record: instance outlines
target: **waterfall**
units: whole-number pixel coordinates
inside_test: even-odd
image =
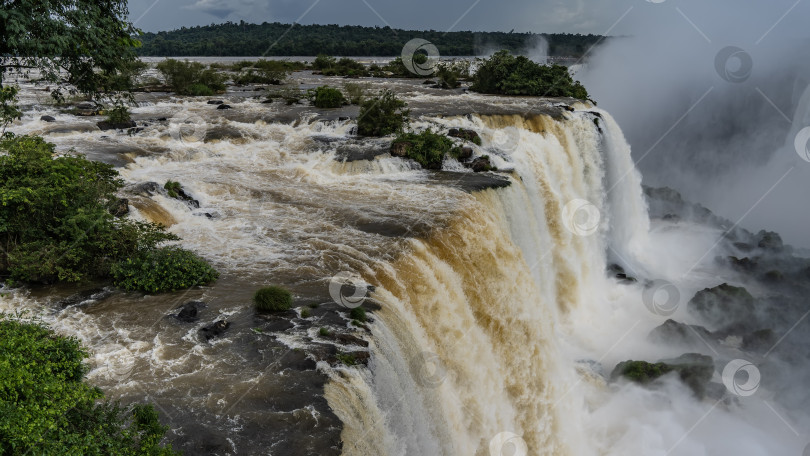
[[[579,429],[574,410],[578,399],[566,393],[576,380],[572,367],[563,360],[555,335],[569,310],[593,302],[594,284],[603,280],[607,245],[623,248],[625,242],[645,233],[649,225],[637,173],[633,170],[628,147],[609,114],[602,112],[603,134],[598,131],[590,115],[578,112],[557,120],[547,116],[492,116],[435,121],[478,130],[484,139],[483,149],[499,155],[495,160],[500,166],[511,162],[515,173],[510,188],[479,192],[459,202],[451,222],[425,239],[412,239],[405,253],[394,262],[377,268],[370,279],[379,285],[374,297],[383,305],[373,330],[376,345],[372,373],[362,388],[365,405],[352,407],[352,411],[373,410],[383,418],[343,412],[345,455],[368,454],[353,442],[374,441],[379,454],[409,454],[486,455],[507,436],[519,436],[529,454],[569,455],[582,454],[588,444],[574,437]],[[494,143],[505,130],[512,139],[508,148],[497,149],[506,142]],[[589,212],[581,207],[566,211],[572,204],[589,205],[597,210]],[[338,393],[326,396],[337,404]],[[520,454],[520,445],[512,441],[512,448]]]

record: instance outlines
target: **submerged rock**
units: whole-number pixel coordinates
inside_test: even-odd
[[[198,315],[199,309],[205,306],[205,303],[198,301],[189,301],[181,306],[179,312],[173,316],[180,321],[189,323],[197,321],[199,319]]]
[[[217,337],[221,336],[231,325],[231,323],[224,320],[218,320],[213,323],[202,328],[200,330],[201,335],[207,340]]]
[[[101,121],[97,122],[97,126],[103,131],[111,130],[115,129],[116,130],[121,130],[134,128],[138,125],[133,121],[121,122],[115,122]]]
[[[209,100],[208,99],[207,104],[212,105],[220,105],[224,104],[224,101],[220,100]]]
[[[60,300],[56,304],[62,309],[73,306],[80,305],[103,300],[109,297],[113,294],[113,290],[106,288],[95,288],[87,290],[81,291]]]
[[[40,117],[40,120],[46,122],[54,122],[56,119],[54,117],[46,115]]]
[[[230,105],[226,104],[219,104],[216,109],[219,110],[221,110],[232,109],[232,107]]]

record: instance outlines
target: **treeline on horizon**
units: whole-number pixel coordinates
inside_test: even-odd
[[[511,32],[478,32],[464,31],[452,32],[404,30],[380,27],[325,25],[308,25],[273,23],[252,24],[243,21],[182,28],[173,31],[149,32],[141,35],[142,46],[137,50],[140,56],[311,56],[322,54],[337,56],[399,56],[403,47],[410,39],[421,38],[435,44],[442,56],[466,56],[482,54],[487,50],[507,49],[517,54],[536,47],[542,36],[548,43],[548,55],[552,57],[580,57],[604,37],[599,35],[515,33]]]

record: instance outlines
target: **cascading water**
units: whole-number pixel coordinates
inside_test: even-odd
[[[502,189],[470,184],[472,173],[450,158],[443,167],[458,173],[431,173],[385,153],[387,140],[356,140],[350,133],[353,122],[302,115],[295,122],[277,122],[288,108],[231,99],[232,112],[215,112],[203,102],[159,98],[134,110],[136,118],[150,123],[142,133],[112,137],[66,115],[55,116],[73,127],[59,129],[39,121],[36,107],[16,132],[44,134],[62,150],[70,146],[116,164],[129,186],[133,216],[168,224],[186,246],[211,260],[223,274],[213,287],[167,298],[118,295],[102,303],[55,309],[44,295],[15,292],[13,299],[0,300],[2,310],[25,308],[43,313],[58,331],[79,336],[93,353],[89,378],[117,398],[154,401],[165,409],[180,449],[226,454],[493,455],[689,454],[710,438],[688,428],[712,406],[685,395],[677,384],[667,390],[680,406],[667,408],[659,397],[636,386],[609,386],[604,375],[620,360],[658,358],[661,349],[642,341],[663,320],[643,307],[643,284],[620,283],[604,274],[607,263],[618,263],[641,279],[665,278],[677,284],[684,295],[713,284],[704,267],[693,268],[714,245],[719,230],[690,224],[660,226],[649,221],[640,181],[621,131],[607,112],[577,103],[573,112],[545,101],[538,112],[523,99],[500,99],[503,111],[522,114],[460,115],[492,103],[490,98],[473,95],[425,95],[417,84],[392,83],[414,107],[414,128],[465,128],[479,132],[483,144],[473,147],[475,156],[486,155],[511,183]],[[371,354],[368,368],[306,362],[303,358],[326,350],[318,329],[327,324],[343,333],[357,329],[328,302],[327,281],[340,271],[353,271],[376,288],[370,299],[379,305],[366,332],[360,332]],[[299,302],[313,303],[310,317],[299,308],[289,325],[256,317],[250,308],[250,292],[267,282],[288,284]],[[207,301],[207,321],[224,317],[235,323],[230,336],[208,344],[199,344],[196,326],[179,328],[165,317],[188,298]],[[197,209],[161,193],[143,193],[136,184],[177,180],[201,203]],[[706,421],[725,429],[748,429],[731,412],[718,408]],[[344,159],[358,151],[384,151],[358,160]],[[124,359],[125,376],[108,365],[117,359]],[[338,352],[358,349],[352,341],[338,344]],[[722,454],[734,446],[713,446],[707,454]],[[653,426],[622,411],[630,406]],[[763,447],[778,452],[779,444],[763,443]],[[200,444],[194,433],[211,439]],[[138,306],[137,315],[122,310]]]

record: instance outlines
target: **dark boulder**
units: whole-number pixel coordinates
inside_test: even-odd
[[[224,320],[218,320],[213,323],[202,328],[200,330],[201,335],[207,340],[217,337],[221,336],[231,325],[231,323]]]
[[[165,189],[162,186],[155,182],[150,181],[136,184],[127,187],[127,191],[133,194],[141,196],[150,197],[159,194],[165,195],[166,193]]]
[[[101,121],[97,122],[97,126],[103,131],[112,130],[121,130],[134,128],[138,125],[133,121],[121,122],[115,122]]]
[[[221,110],[232,109],[232,107],[230,105],[226,104],[219,104],[216,109],[219,110]]]
[[[614,277],[624,282],[637,282],[636,278],[627,275],[623,267],[617,264],[613,263],[608,266],[607,270],[609,275]]]
[[[56,119],[54,117],[46,115],[40,117],[40,120],[46,122],[54,122]]]
[[[224,104],[224,101],[220,100],[209,100],[208,99],[207,104],[212,105],[220,105]]]
[[[205,303],[198,301],[189,301],[181,306],[178,313],[173,316],[178,320],[187,323],[196,322],[199,318],[198,314],[200,308],[205,307]]]
[[[773,347],[777,341],[776,335],[772,329],[761,329],[745,335],[743,336],[742,347],[743,350],[758,353],[765,353]]]
[[[723,328],[747,321],[754,321],[753,315],[755,308],[755,302],[753,297],[745,288],[732,286],[724,283],[716,287],[701,290],[690,300],[687,306],[688,312],[698,318],[709,326],[715,328]]]
[[[473,160],[468,166],[475,172],[482,172],[491,171],[495,169],[491,164],[490,160],[488,156],[482,156],[484,157],[479,157]]]
[[[727,258],[732,268],[740,272],[750,273],[756,270],[758,264],[756,259],[752,259],[747,257],[739,258],[734,256],[730,256]]]
[[[459,138],[464,140],[472,142],[475,144],[480,145],[481,141],[479,134],[473,130],[466,129],[462,128],[451,128],[448,132],[448,136],[453,137]]]
[[[104,288],[96,288],[78,292],[60,300],[56,304],[62,309],[73,306],[89,304],[89,303],[101,301],[111,296],[114,292],[110,289]]]
[[[473,154],[473,149],[468,146],[464,146],[460,148],[460,153],[458,157],[459,160],[467,160],[471,158]]]
[[[757,242],[757,246],[762,249],[777,252],[783,250],[784,246],[783,242],[779,234],[774,232],[770,232],[763,230],[756,234]]]

